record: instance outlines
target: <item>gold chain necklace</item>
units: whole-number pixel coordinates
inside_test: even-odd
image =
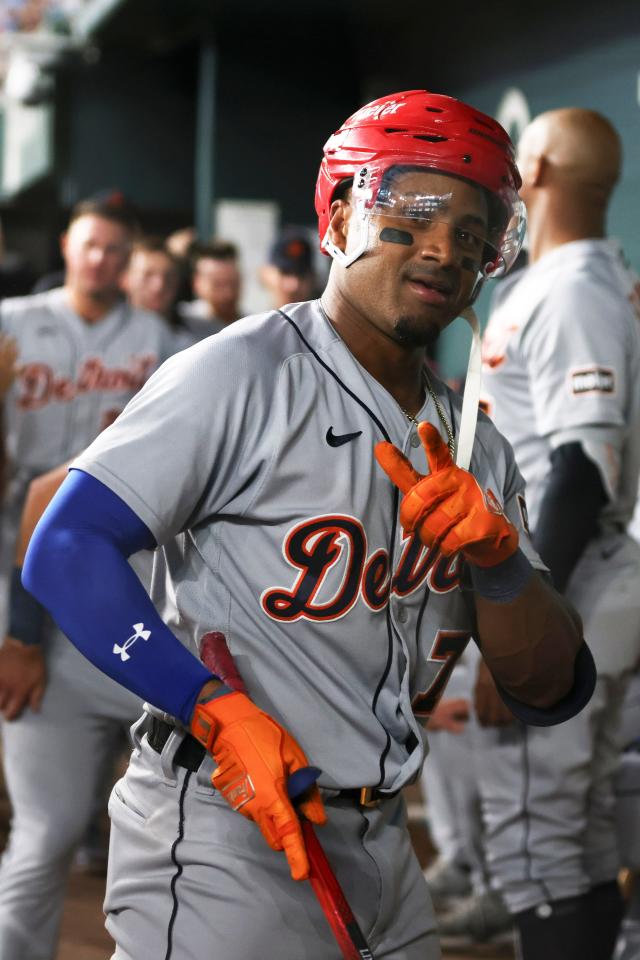
[[[455,455],[455,439],[453,433],[452,427],[447,419],[441,404],[434,391],[427,373],[424,370],[425,383],[429,394],[434,403],[439,418],[445,429],[448,439],[448,447],[453,459]],[[408,420],[417,426],[419,422],[416,418],[409,413],[405,408],[401,407],[402,412],[404,413]]]

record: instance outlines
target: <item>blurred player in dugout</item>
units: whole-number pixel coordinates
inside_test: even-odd
[[[289,303],[310,300],[319,295],[320,291],[313,264],[313,250],[307,233],[301,228],[290,226],[284,228],[271,246],[267,263],[260,269],[260,280],[271,296],[273,309],[278,309]]]
[[[62,240],[65,274],[63,287],[4,302],[0,308],[0,326],[16,359],[13,385],[6,381],[5,420],[10,477],[2,517],[3,569],[11,584],[8,616],[1,617],[7,634],[0,649],[0,700],[5,778],[13,810],[10,837],[0,865],[0,957],[12,960],[47,960],[54,956],[67,874],[75,846],[83,838],[105,770],[120,739],[140,709],[140,700],[90,667],[44,614],[25,619],[20,603],[19,566],[11,570],[23,501],[31,480],[80,452],[114,419],[157,366],[174,348],[164,322],[156,315],[129,305],[122,294],[121,284],[138,226],[127,209],[97,200],[77,205]]]

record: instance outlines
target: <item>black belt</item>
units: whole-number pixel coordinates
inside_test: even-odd
[[[186,734],[179,746],[173,759],[175,764],[193,772],[197,771],[206,753],[205,749],[191,734]],[[396,796],[398,792],[390,793],[383,793],[372,787],[342,789],[329,795],[329,799],[344,799],[352,801],[363,807],[374,807],[382,800]],[[146,726],[147,737],[149,745],[160,755],[171,733],[175,729],[174,725],[149,714]]]
[[[173,759],[175,764],[193,772],[197,771],[205,757],[206,751],[203,745],[198,742],[192,735],[186,734],[179,746]],[[175,729],[174,725],[149,714],[146,727],[149,745],[160,755],[170,735]]]

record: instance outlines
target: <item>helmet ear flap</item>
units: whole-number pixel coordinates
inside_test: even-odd
[[[328,254],[345,268],[353,263],[366,251],[369,240],[369,217],[361,208],[361,204],[352,204],[352,214],[350,218],[348,231],[345,235],[346,239],[346,245],[344,250],[333,241],[330,236],[332,229],[330,211],[329,225],[320,245],[322,251]],[[348,201],[347,195],[353,184],[353,178],[348,178],[339,184],[334,192],[331,202],[331,211],[335,202],[341,200]]]
[[[356,261],[367,249],[369,238],[369,219],[368,215],[360,216],[356,211],[350,222],[350,234],[357,233],[350,243],[351,250],[343,250],[330,239],[330,227],[321,243],[321,249],[328,254],[337,262],[346,268]]]

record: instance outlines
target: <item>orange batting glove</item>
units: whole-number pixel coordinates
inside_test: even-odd
[[[285,852],[293,879],[303,880],[309,877],[309,864],[299,819],[287,795],[287,780],[293,772],[308,765],[307,759],[295,739],[272,718],[261,710],[243,693],[233,692],[196,705],[191,722],[190,731],[215,759],[218,765],[211,782],[232,808],[257,824],[270,847]],[[326,816],[317,786],[313,786],[299,806],[300,811],[314,824],[326,823]]]
[[[492,490],[484,492],[472,475],[454,464],[449,449],[434,426],[427,422],[418,424],[418,432],[425,451],[430,472],[427,476],[419,474],[404,455],[390,442],[379,442],[375,448],[375,455],[379,464],[404,495],[401,505],[400,518],[403,529],[408,533],[415,530],[424,544],[430,547],[437,544],[444,556],[451,556],[460,551],[472,563],[482,567],[491,567],[505,560],[515,552],[518,546],[518,532],[506,517]]]

